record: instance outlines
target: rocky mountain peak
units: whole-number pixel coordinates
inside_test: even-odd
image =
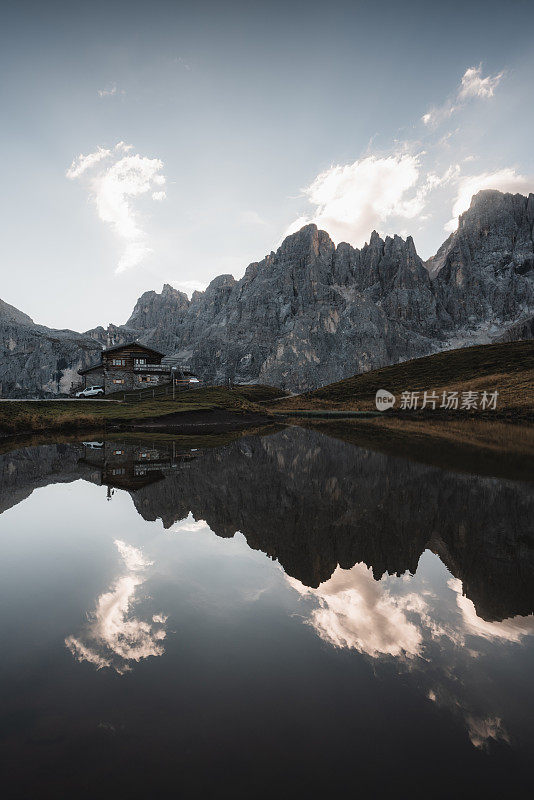
[[[454,232],[425,266],[417,253],[412,237],[388,236],[383,239],[375,230],[361,250],[343,242],[336,247],[328,234],[312,223],[287,236],[276,251],[249,265],[239,282],[228,274],[214,278],[204,292],[194,292],[191,299],[167,283],[160,292],[147,291],[139,299],[126,325],[95,329],[84,335],[54,332],[33,324],[30,318],[7,304],[0,304],[0,378],[9,391],[18,392],[19,374],[32,389],[48,369],[46,385],[52,393],[76,378],[77,367],[92,358],[92,349],[133,339],[154,346],[188,366],[209,382],[266,382],[296,391],[313,388],[367,370],[460,345],[494,340],[503,336],[531,336],[534,311],[534,195],[525,196],[486,190],[477,194]],[[40,335],[39,348],[48,366],[33,367],[29,329]]]
[[[175,315],[185,311],[189,305],[189,300],[186,294],[175,289],[170,284],[165,284],[160,294],[154,291],[146,291],[138,300],[130,317],[126,323],[127,328],[137,328],[145,330],[155,327],[164,322],[172,323],[172,319]]]
[[[0,299],[0,322],[8,322],[23,325],[33,325],[35,324],[30,317],[13,306]]]

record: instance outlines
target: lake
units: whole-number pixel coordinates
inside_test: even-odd
[[[10,798],[119,797],[323,797],[338,794],[371,797],[527,797],[534,753],[534,495],[531,483],[485,473],[462,472],[431,465],[362,447],[303,428],[288,427],[226,441],[161,437],[26,446],[0,455],[1,741],[4,781]]]

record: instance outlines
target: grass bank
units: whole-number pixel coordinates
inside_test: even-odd
[[[209,415],[215,423],[217,413],[232,414],[240,418],[266,416],[265,408],[260,403],[271,402],[284,394],[281,390],[266,386],[240,386],[232,389],[224,387],[209,387],[179,392],[175,399],[148,399],[135,402],[112,403],[95,400],[81,400],[74,402],[50,401],[5,401],[0,404],[0,434],[7,436],[37,432],[54,431],[58,432],[100,430],[122,426],[157,424],[161,427],[166,417],[174,425],[178,424],[176,416],[184,414]]]
[[[471,347],[448,351],[360,374],[295,397],[277,398],[269,404],[273,411],[324,410],[376,411],[375,396],[378,389],[385,389],[395,395],[397,401],[394,409],[383,413],[387,415],[399,413],[399,401],[403,392],[435,392],[440,398],[443,392],[468,392],[498,391],[497,409],[483,412],[479,409],[470,411],[412,410],[405,412],[407,417],[426,415],[430,417],[440,416],[477,418],[482,414],[491,419],[506,418],[515,420],[534,419],[534,340]]]

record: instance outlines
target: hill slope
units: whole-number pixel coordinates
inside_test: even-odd
[[[499,411],[522,416],[534,414],[534,340],[478,346],[447,351],[375,370],[345,379],[300,396],[276,403],[278,409],[321,408],[364,410],[375,409],[375,393],[380,389],[386,389],[396,396],[398,402],[403,391],[415,392],[434,391],[439,395],[444,391],[499,391],[498,406]]]

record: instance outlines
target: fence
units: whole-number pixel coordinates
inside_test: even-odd
[[[172,383],[162,384],[156,387],[122,392],[115,395],[117,399],[121,399],[126,402],[138,402],[153,399],[160,399],[164,398],[171,399],[175,399],[181,392],[204,387],[205,383],[198,383],[192,384],[188,381],[176,380],[174,388]]]

